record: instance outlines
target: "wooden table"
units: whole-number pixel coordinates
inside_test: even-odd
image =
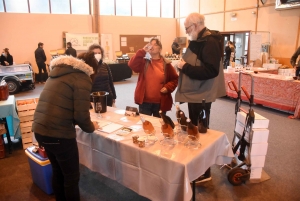
[[[295,118],[300,118],[300,81],[291,80],[284,76],[271,74],[262,73],[254,74],[253,72],[254,82],[254,103],[257,104],[287,112],[293,114]],[[225,80],[227,96],[236,98],[238,94],[234,91],[231,91],[227,85],[228,81],[235,81],[238,87],[239,79],[239,73],[228,73],[224,71]],[[242,86],[245,86],[250,95],[251,89],[251,77],[242,75]],[[243,93],[242,94],[242,99],[247,100]]]
[[[96,119],[95,114],[91,109],[91,114],[92,120],[105,121],[109,121],[121,124],[134,130],[126,136],[119,136],[114,132],[110,134],[98,131],[89,134],[84,132],[79,128],[77,128],[77,140],[80,159],[80,163],[92,170],[112,179],[129,188],[141,195],[153,200],[177,201],[191,200],[193,192],[190,183],[204,173],[208,168],[214,164],[225,164],[230,162],[233,155],[231,145],[223,132],[209,130],[208,133],[200,135],[200,139],[201,145],[198,149],[192,150],[179,143],[168,149],[160,144],[160,140],[164,138],[160,133],[160,124],[158,118],[147,116],[143,116],[154,125],[158,139],[155,144],[140,148],[132,142],[132,135],[137,134],[140,136],[144,135],[139,117],[132,117],[124,116],[125,110],[108,107],[108,112],[102,114],[103,119]]]

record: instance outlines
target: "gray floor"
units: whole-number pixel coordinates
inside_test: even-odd
[[[212,168],[212,180],[197,186],[196,193],[196,200],[206,200],[210,201],[219,200],[249,201],[257,200],[261,201],[278,200],[287,200],[292,201],[300,200],[300,193],[299,189],[300,181],[300,172],[299,168],[300,164],[300,140],[299,136],[300,124],[300,119],[288,119],[289,114],[260,106],[254,106],[254,110],[270,120],[269,128],[270,132],[269,137],[269,144],[265,162],[264,171],[270,176],[270,180],[255,184],[248,182],[240,186],[232,186],[227,179],[228,169],[219,169],[220,167],[215,164]],[[13,154],[9,155],[5,158],[0,160],[0,196],[0,200],[18,200],[22,197],[23,200],[54,200],[53,196],[44,193],[32,183],[30,171],[24,151],[20,147],[16,145]],[[81,165],[81,173],[80,188],[82,200],[147,200],[134,192],[107,178],[97,173],[93,172]],[[212,105],[211,120],[211,129],[218,130],[225,132],[229,140],[232,141],[235,119],[234,108],[235,104],[235,100],[228,98],[220,98]],[[120,82],[115,82],[115,86],[117,94],[117,100],[116,104],[118,108],[124,108],[127,106],[135,106],[133,99],[134,90],[137,79],[137,74],[131,78]],[[16,95],[16,99],[22,99],[38,97],[43,88],[43,84],[37,84],[35,90],[22,92]],[[167,112],[171,118],[175,120],[175,107],[173,107],[171,112]],[[182,104],[181,108],[187,115],[187,104]],[[243,104],[243,108],[248,108],[248,104]]]

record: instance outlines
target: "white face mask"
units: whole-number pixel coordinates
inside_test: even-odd
[[[95,54],[95,57],[98,62],[101,60],[102,56],[101,54]]]

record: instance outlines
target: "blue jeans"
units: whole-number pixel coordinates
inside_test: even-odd
[[[139,113],[140,113],[151,116],[153,115],[155,117],[160,117],[159,111],[160,109],[160,104],[158,103],[145,103],[145,102],[139,105]]]
[[[80,201],[79,187],[78,185],[80,176],[79,167],[79,157],[76,139],[72,139],[54,138],[45,136],[35,133],[36,140],[38,141],[39,145],[44,147],[52,166],[53,173],[52,180],[52,185],[55,196],[57,201]]]

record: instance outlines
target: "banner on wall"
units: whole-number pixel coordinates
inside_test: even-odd
[[[104,54],[103,56],[105,60],[107,60],[112,61],[113,59],[113,55],[114,57],[113,53],[112,44],[112,34],[101,34],[101,46],[104,50]]]
[[[99,44],[99,37],[98,33],[78,33],[80,34],[74,33],[66,33],[66,42],[70,42],[72,43],[72,47],[77,50],[87,50],[90,45],[95,44]]]
[[[250,39],[250,61],[252,60],[254,61],[258,59],[261,59],[261,52],[262,36],[259,34],[252,34],[251,32]]]

